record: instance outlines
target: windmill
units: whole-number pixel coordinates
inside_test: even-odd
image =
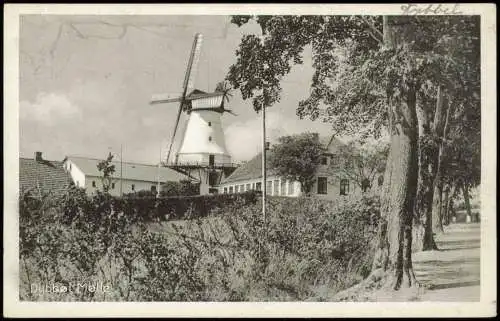
[[[194,82],[201,53],[201,47],[204,37],[198,33],[195,37],[190,55],[184,80],[180,94],[165,94],[153,96],[151,104],[171,103],[178,102],[179,107],[173,133],[170,142],[166,159],[166,166],[193,177],[193,173],[198,173],[201,185],[199,190],[203,194],[213,191],[213,187],[219,183],[223,175],[228,175],[236,166],[231,161],[231,157],[227,151],[221,121],[221,116],[225,112],[235,115],[231,110],[224,108],[225,99],[228,95],[226,86],[219,86],[212,94],[194,88]],[[180,146],[173,161],[170,159],[173,143],[178,130],[180,117],[183,111],[187,113],[189,117],[186,123]]]

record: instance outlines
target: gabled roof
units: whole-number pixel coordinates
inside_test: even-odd
[[[24,158],[20,158],[19,163],[19,174],[20,194],[30,191],[34,194],[32,195],[40,196],[40,192],[44,194],[50,193],[56,195],[63,193],[72,181],[69,176],[65,171],[63,167],[63,163],[58,161],[53,161],[41,160],[37,161],[33,159]]]
[[[250,160],[244,164],[238,167],[228,178],[222,179],[221,184],[240,181],[245,180],[253,179],[257,179],[262,177],[262,153],[259,153],[254,157]],[[333,135],[330,137],[320,137],[319,139],[321,144],[327,149],[329,153],[334,153],[339,148],[346,145],[337,139]],[[275,174],[269,163],[269,158],[272,154],[272,150],[268,150],[266,154],[266,167],[268,175],[272,175]]]
[[[120,163],[120,161],[113,161],[111,162],[115,167],[115,171],[112,177],[121,177],[128,180],[134,180],[152,182],[158,181],[158,176],[161,182],[171,181],[194,180],[188,176],[166,167],[161,166],[159,169],[157,165],[142,164],[138,163],[126,162]],[[98,159],[74,156],[70,156],[66,158],[73,163],[87,176],[99,177],[103,174],[98,170],[97,165],[103,159]],[[123,177],[121,174],[121,164],[123,168]]]
[[[240,181],[242,180],[257,179],[262,177],[262,152],[260,152],[250,160],[237,168],[235,170],[230,176],[221,180],[221,184],[232,182]],[[273,154],[269,149],[266,153],[266,167],[268,175],[274,175],[273,171],[270,166],[269,157]]]

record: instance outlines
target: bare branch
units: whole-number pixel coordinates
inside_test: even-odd
[[[383,33],[376,28],[370,21],[363,16],[361,16],[361,18],[370,28],[375,34],[375,35],[370,32],[369,34],[376,40],[380,43],[383,43]]]

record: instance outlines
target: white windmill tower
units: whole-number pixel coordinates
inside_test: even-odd
[[[227,175],[235,169],[236,165],[231,162],[231,155],[227,152],[222,125],[221,117],[224,112],[234,113],[224,108],[224,93],[219,91],[208,93],[194,88],[194,81],[201,52],[201,46],[203,39],[202,34],[196,34],[189,60],[181,94],[173,94],[155,95],[150,104],[179,102],[179,109],[166,159],[166,166],[191,176],[198,176],[200,183],[200,193],[205,194],[213,192],[213,187],[219,183],[223,175]],[[180,146],[173,162],[170,158],[171,151],[178,127],[182,110],[189,115]]]

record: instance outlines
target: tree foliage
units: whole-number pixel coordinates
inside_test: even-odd
[[[109,153],[106,159],[98,162],[97,166],[98,170],[102,173],[101,181],[102,179],[103,192],[107,193],[108,192],[112,182],[112,175],[114,174],[115,170],[115,166],[112,162],[114,156],[110,153]]]
[[[325,150],[319,140],[319,135],[316,133],[304,133],[300,134],[283,136],[278,139],[278,144],[273,145],[271,149],[271,153],[269,157],[271,166],[276,171],[278,175],[286,179],[300,182],[305,193],[309,194],[314,183],[314,177],[320,162],[320,157],[324,154]]]
[[[450,107],[446,113],[453,115],[457,122],[462,122],[478,112],[479,100],[479,18],[472,16],[392,16],[388,17],[342,16],[244,16],[232,18],[234,23],[241,27],[253,19],[261,26],[263,36],[247,35],[243,37],[237,52],[237,62],[231,67],[227,78],[235,88],[239,88],[244,99],[253,99],[253,105],[256,110],[279,101],[281,91],[280,82],[294,64],[303,64],[302,54],[306,47],[312,49],[312,65],[314,70],[309,96],[300,102],[296,112],[299,117],[320,118],[329,123],[341,134],[359,134],[378,137],[386,128],[391,136],[391,144],[387,165],[382,213],[388,223],[381,227],[380,249],[387,247],[388,257],[373,265],[397,272],[388,279],[394,289],[398,289],[407,275],[406,285],[413,286],[415,282],[411,268],[411,218],[417,193],[418,151],[423,144],[418,142],[417,104],[422,105],[424,115],[434,115],[438,88],[442,88]],[[443,146],[448,139],[442,135],[425,140]]]
[[[309,97],[300,102],[297,113],[300,117],[320,118],[331,123],[338,131],[349,134],[368,128],[367,135],[378,135],[384,126],[388,126],[387,109],[388,98],[400,99],[404,90],[415,87],[423,97],[434,100],[436,85],[445,85],[449,96],[454,98],[454,103],[470,107],[479,102],[478,88],[479,82],[479,19],[472,16],[448,16],[437,19],[433,17],[394,17],[394,24],[405,27],[399,29],[409,41],[398,43],[391,50],[382,47],[382,16],[234,16],[231,21],[240,27],[254,19],[263,29],[264,41],[255,35],[244,35],[236,52],[237,62],[231,66],[227,77],[235,89],[239,89],[244,99],[253,98],[254,109],[259,110],[264,102],[267,107],[280,100],[281,89],[280,82],[290,71],[293,65],[303,63],[303,53],[306,48],[312,49],[312,65],[314,69]]]
[[[345,146],[340,148],[337,156],[337,161],[331,164],[333,172],[343,177],[347,177],[356,183],[362,190],[364,192],[372,188],[380,176],[384,174],[389,147],[389,145],[384,142],[380,142],[377,144],[360,144],[354,141]]]

